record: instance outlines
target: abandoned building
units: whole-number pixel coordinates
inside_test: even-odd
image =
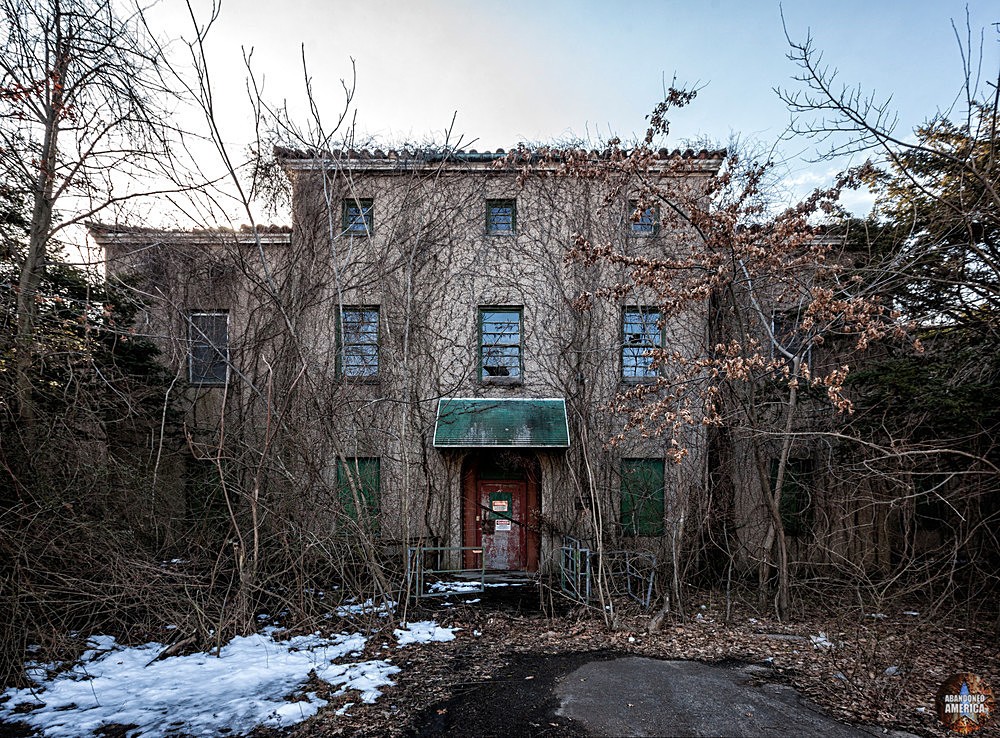
[[[291,227],[240,231],[173,232],[93,226],[92,235],[105,252],[107,274],[135,286],[147,306],[138,332],[154,337],[176,379],[171,389],[183,415],[183,440],[163,455],[156,505],[174,507],[177,520],[202,514],[211,490],[221,488],[227,501],[251,499],[261,525],[294,524],[305,546],[355,539],[398,554],[412,545],[444,549],[450,566],[524,572],[552,570],[568,540],[590,547],[643,551],[665,563],[694,537],[753,571],[767,533],[768,462],[743,463],[747,442],[734,435],[721,447],[697,421],[678,439],[626,429],[627,391],[654,382],[661,373],[650,352],[662,348],[679,357],[704,355],[713,338],[709,305],[667,317],[653,292],[631,286],[620,266],[566,257],[578,234],[627,254],[656,256],[682,249],[692,233],[662,226],[660,206],[643,198],[640,177],[609,180],[570,174],[558,161],[527,157],[528,166],[502,153],[348,151],[323,155],[282,149],[276,152],[291,186]],[[889,559],[887,515],[830,484],[806,484],[817,458],[815,448],[794,448],[781,509],[797,561],[849,555],[876,565]],[[642,172],[659,186],[696,192],[718,172],[725,152],[660,151]],[[706,543],[715,525],[725,527],[726,541]],[[609,289],[603,299],[580,300]]]
[[[612,447],[606,442],[622,431],[623,419],[612,409],[621,390],[657,377],[649,349],[664,347],[695,354],[707,339],[707,311],[664,323],[654,295],[637,292],[581,309],[578,298],[620,278],[610,267],[567,261],[566,252],[578,231],[638,253],[658,253],[683,242],[685,235],[660,229],[657,206],[640,206],[633,192],[610,193],[601,182],[578,177],[521,177],[501,153],[434,154],[366,151],[325,158],[284,150],[279,154],[292,188],[292,227],[274,232],[173,232],[95,227],[91,231],[106,255],[107,274],[133,280],[149,305],[140,332],[155,337],[176,377],[185,415],[186,448],[178,449],[179,469],[225,465],[235,489],[264,483],[285,493],[268,514],[293,516],[322,533],[364,531],[389,541],[419,541],[463,549],[463,563],[492,570],[537,571],[567,536],[592,537],[595,508],[606,534],[656,546],[669,527],[678,486],[702,483],[706,461],[704,433],[691,436],[683,464],[668,463],[668,441],[629,433]],[[724,152],[663,152],[663,162],[682,160],[690,182],[716,175]]]

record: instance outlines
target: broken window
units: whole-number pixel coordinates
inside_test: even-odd
[[[660,458],[629,458],[621,460],[621,521],[623,534],[633,536],[658,536],[664,533],[664,460]]]
[[[629,231],[630,235],[647,236],[655,235],[659,229],[659,211],[657,207],[653,206],[646,206],[638,200],[630,200],[628,204],[628,215]]]
[[[222,386],[227,383],[229,360],[228,311],[206,311],[204,312],[191,312],[188,317],[189,349],[189,383],[205,386]]]
[[[378,518],[380,510],[380,459],[376,457],[347,457],[337,461],[337,491],[342,515],[347,519],[354,522],[363,530],[376,535],[379,530]]]
[[[375,306],[342,306],[340,312],[337,329],[338,339],[338,375],[345,377],[375,379],[379,374],[379,308]]]
[[[486,233],[492,235],[502,235],[515,233],[516,225],[516,201],[509,199],[502,200],[486,200]]]
[[[344,199],[343,204],[343,233],[353,235],[371,235],[373,231],[373,199]]]
[[[484,381],[520,380],[522,369],[521,344],[521,308],[486,307],[479,310],[480,340],[480,378]]]
[[[623,314],[622,357],[622,376],[625,381],[655,379],[657,371],[653,366],[653,352],[663,347],[663,330],[660,325],[661,313],[658,308],[644,307],[626,307]]]

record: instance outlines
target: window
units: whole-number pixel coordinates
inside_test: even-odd
[[[811,533],[813,514],[810,490],[813,480],[813,464],[811,459],[801,458],[789,458],[786,465],[779,503],[779,512],[786,535],[794,537],[802,537]],[[771,459],[770,479],[771,489],[773,491],[777,482],[779,459]]]
[[[355,522],[363,530],[373,533],[379,533],[378,519],[380,508],[380,458],[348,457],[337,461],[337,491],[342,513],[345,518]]]
[[[626,535],[641,536],[658,536],[664,533],[664,461],[660,458],[652,459],[622,459],[621,466],[621,520],[623,531]]]
[[[521,308],[488,307],[479,309],[480,338],[480,377],[483,382],[521,381],[522,373],[521,340],[521,323],[522,313]]]
[[[228,312],[224,311],[190,312],[188,325],[189,339],[189,383],[207,386],[222,386],[227,383],[229,359]]]
[[[229,518],[223,476],[223,466],[221,460],[188,458],[185,465],[183,477],[186,520],[191,524],[197,526],[216,527],[229,523]]]
[[[644,236],[650,236],[658,233],[659,227],[659,210],[656,206],[645,207],[637,200],[630,200],[628,204],[628,216],[629,232],[631,235]]]
[[[516,200],[506,199],[502,200],[486,200],[486,232],[490,235],[501,235],[514,234],[516,229]]]
[[[344,199],[343,204],[343,233],[351,235],[371,235],[374,229],[373,216],[373,199]]]
[[[653,368],[652,350],[663,348],[663,330],[659,324],[661,317],[660,309],[645,307],[626,307],[623,314],[622,331],[622,378],[627,381],[638,381],[652,379],[657,376],[657,370]]]
[[[791,362],[777,346],[794,355],[802,355],[802,367],[811,368],[811,343],[807,347],[805,344],[808,338],[800,328],[798,316],[794,311],[774,311],[772,315],[771,328],[774,341],[771,352],[773,357],[786,359],[790,368]]]
[[[337,370],[338,375],[343,377],[375,379],[379,372],[379,308],[375,306],[344,306],[340,309],[337,330],[338,345]]]

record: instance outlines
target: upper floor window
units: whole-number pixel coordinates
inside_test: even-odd
[[[630,200],[628,204],[628,214],[629,234],[639,236],[650,236],[658,233],[659,227],[659,211],[658,207],[652,206],[647,207],[638,200]]]
[[[189,354],[188,358],[189,380],[192,384],[215,386],[226,385],[228,378],[229,356],[229,340],[228,311],[193,311],[188,315]]]
[[[495,307],[484,307],[479,310],[480,344],[480,379],[487,382],[508,381],[520,381],[522,376],[521,328],[522,314],[521,308]]]
[[[658,308],[644,307],[626,307],[623,313],[622,332],[622,378],[626,380],[643,380],[656,378],[658,371],[653,368],[654,352],[663,347],[663,330],[660,325],[661,313]]]
[[[800,366],[810,369],[812,360],[811,351],[812,346],[806,333],[802,331],[801,322],[798,315],[793,311],[786,311],[774,310],[771,317],[771,332],[772,336],[771,353],[775,359],[783,359],[791,367],[792,361],[789,357],[801,356]]]
[[[486,200],[486,233],[492,235],[503,235],[516,233],[516,201],[512,199],[492,200]]]
[[[354,235],[371,235],[374,229],[373,216],[373,199],[346,199],[343,201],[342,228],[344,233]]]
[[[341,306],[337,328],[338,348],[338,374],[345,377],[373,379],[377,377],[379,372],[379,308],[375,306]]]
[[[621,460],[621,522],[623,531],[626,535],[643,536],[660,536],[664,531],[664,460],[660,458],[630,458]]]

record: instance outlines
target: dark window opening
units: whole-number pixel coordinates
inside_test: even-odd
[[[812,532],[813,522],[812,490],[814,479],[814,467],[812,459],[800,458],[789,458],[786,465],[779,503],[779,511],[786,536],[795,537],[806,537]],[[770,488],[772,492],[777,482],[779,459],[771,459]]]
[[[799,317],[793,312],[773,311],[771,328],[774,342],[772,346],[772,356],[777,359],[784,359],[791,367],[791,363],[784,351],[794,356],[802,355],[801,367],[811,368],[811,343],[807,345],[808,336],[801,330]]]
[[[189,337],[189,380],[191,384],[207,386],[224,386],[228,379],[229,355],[228,312],[224,311],[190,312],[188,325]]]

